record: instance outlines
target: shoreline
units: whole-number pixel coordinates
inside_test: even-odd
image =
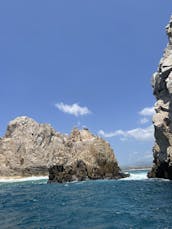
[[[0,183],[12,183],[19,182],[32,181],[47,180],[48,182],[49,177],[44,175],[40,176],[35,176],[36,175],[32,176],[0,176]],[[127,172],[130,174],[130,172],[135,171],[140,171],[149,170],[152,168],[147,168],[147,167],[145,168],[130,168],[122,169],[122,170],[124,173]],[[126,178],[121,178],[124,179]]]
[[[45,179],[43,180],[48,180],[48,176],[31,176],[27,177],[17,176],[12,176],[8,177],[4,176],[0,176],[0,183],[13,182],[17,182],[30,181],[41,180]]]
[[[145,170],[150,170],[152,168],[139,168],[141,169],[137,168],[130,168],[132,169],[128,169],[128,171],[138,170],[142,170],[140,171]]]
[[[131,171],[142,170],[140,171],[145,170],[151,170],[151,167],[147,167],[143,168],[124,168],[120,170],[125,171]]]

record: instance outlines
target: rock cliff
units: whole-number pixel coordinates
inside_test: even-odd
[[[53,166],[49,167],[49,182],[59,182],[79,180],[79,181],[89,179],[104,179],[106,178],[111,179],[115,179],[127,176],[121,172],[118,166],[117,160],[116,160],[112,149],[111,149],[109,144],[102,139],[93,135],[86,129],[82,130],[74,129],[65,143],[68,147],[69,153],[72,157],[66,163]]]
[[[155,104],[155,111],[156,113],[153,118],[153,122],[155,130],[154,134],[155,136],[155,144],[153,148],[154,164],[151,171],[149,172],[148,177],[156,177],[163,178],[172,179],[172,16],[170,21],[166,28],[166,31],[169,41],[159,65],[157,72],[153,74],[152,79],[152,83],[153,91],[157,101]]]
[[[57,132],[48,124],[39,124],[32,119],[27,117],[19,117],[9,123],[5,136],[0,139],[0,176],[20,176],[43,175],[48,175],[48,169],[49,171],[49,180],[52,182],[62,182],[76,180],[107,178],[117,178],[124,177],[120,170],[112,149],[111,149],[109,144],[102,139],[90,133],[88,129],[79,130],[74,128],[70,135],[64,135]]]
[[[58,162],[62,159],[62,163],[65,159],[64,152],[66,149],[64,144],[65,136],[58,133],[48,124],[39,124],[32,119],[27,117],[19,117],[9,123],[6,133],[4,137],[0,139],[0,176],[20,176],[41,175],[48,174],[47,166],[48,168],[52,164]]]

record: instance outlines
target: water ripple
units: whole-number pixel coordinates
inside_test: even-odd
[[[171,228],[172,222],[171,214],[172,212],[172,182],[165,182],[161,180],[153,180],[146,179],[142,180],[117,180],[90,181],[64,184],[51,184],[42,183],[39,181],[32,181],[20,183],[6,183],[0,184],[0,222],[3,222],[0,227],[1,228],[58,228],[76,229],[115,228],[119,229],[132,228]]]

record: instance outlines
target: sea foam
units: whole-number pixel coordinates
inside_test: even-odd
[[[29,181],[44,180],[48,180],[48,176],[30,176],[32,177],[18,178],[0,178],[0,183],[6,183],[21,182]]]
[[[143,180],[148,179],[147,175],[147,171],[142,171],[138,173],[138,172],[131,171],[127,172],[131,175],[130,176],[122,179],[123,180]]]

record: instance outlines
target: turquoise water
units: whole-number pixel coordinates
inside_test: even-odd
[[[6,183],[0,183],[0,228],[62,228],[76,229],[80,228],[84,229],[127,228],[172,228],[172,182],[160,179],[146,179],[146,171],[141,171],[131,171],[131,177],[123,180],[104,180],[79,182],[64,184],[46,184],[46,180],[41,180]]]

